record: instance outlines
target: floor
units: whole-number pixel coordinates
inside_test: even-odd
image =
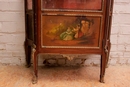
[[[33,84],[31,83],[33,67],[27,68],[24,66],[16,66],[6,65],[0,64],[0,87],[130,87],[130,65],[122,65],[110,66],[106,69],[105,82],[106,83],[100,83],[99,80],[99,74],[100,68],[96,66],[86,66],[78,67],[80,66],[60,67],[53,67],[41,66],[39,67],[39,71],[38,76],[39,74],[38,82],[37,84]]]

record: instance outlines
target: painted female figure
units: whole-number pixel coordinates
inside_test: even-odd
[[[63,40],[73,40],[74,38],[74,34],[71,28],[69,26],[68,29],[64,32],[60,34],[60,39]]]
[[[82,34],[80,25],[77,25],[76,28],[73,29],[73,30],[75,33],[74,38],[79,38],[83,36],[83,32]]]
[[[81,31],[85,37],[88,33],[89,29],[89,21],[85,20],[82,20],[81,23]]]

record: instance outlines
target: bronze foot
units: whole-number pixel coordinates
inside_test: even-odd
[[[32,84],[36,84],[38,81],[38,77],[35,75],[33,75],[32,82]]]
[[[102,76],[100,76],[100,81],[101,83],[105,83],[104,80],[104,75]]]

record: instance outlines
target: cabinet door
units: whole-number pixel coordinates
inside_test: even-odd
[[[41,47],[40,48],[81,48],[100,49],[102,46],[102,41],[103,37],[105,16],[105,10],[106,0],[41,0],[38,2],[39,7],[41,8],[39,12],[38,13],[38,20],[40,20],[38,24],[39,24],[39,29],[40,33],[38,34],[40,38],[40,40],[39,42]]]

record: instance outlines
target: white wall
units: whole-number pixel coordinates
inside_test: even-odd
[[[118,63],[116,64],[130,64],[130,19],[129,21],[130,17],[130,0],[115,0],[114,6],[113,17],[113,22],[112,26],[111,37],[112,47],[110,57],[111,61],[109,62],[112,64]]]
[[[19,64],[17,65],[25,64],[25,59],[24,48],[23,43],[24,45],[25,34],[24,15],[24,0],[0,0],[0,63],[13,64]],[[113,19],[111,35],[111,40],[112,46],[110,55],[110,59],[109,64],[113,65],[120,64],[130,64],[130,8],[130,0],[115,0],[114,7],[113,15]],[[100,56],[98,55],[89,55],[91,56],[85,55],[87,56],[78,56],[82,58],[84,57],[88,59],[86,60],[85,64],[87,65],[94,64],[99,65],[100,63]]]
[[[21,64],[25,62],[24,48],[23,47],[25,35],[24,20],[24,6],[23,1],[25,0],[0,0],[0,62],[2,63],[17,64]]]

